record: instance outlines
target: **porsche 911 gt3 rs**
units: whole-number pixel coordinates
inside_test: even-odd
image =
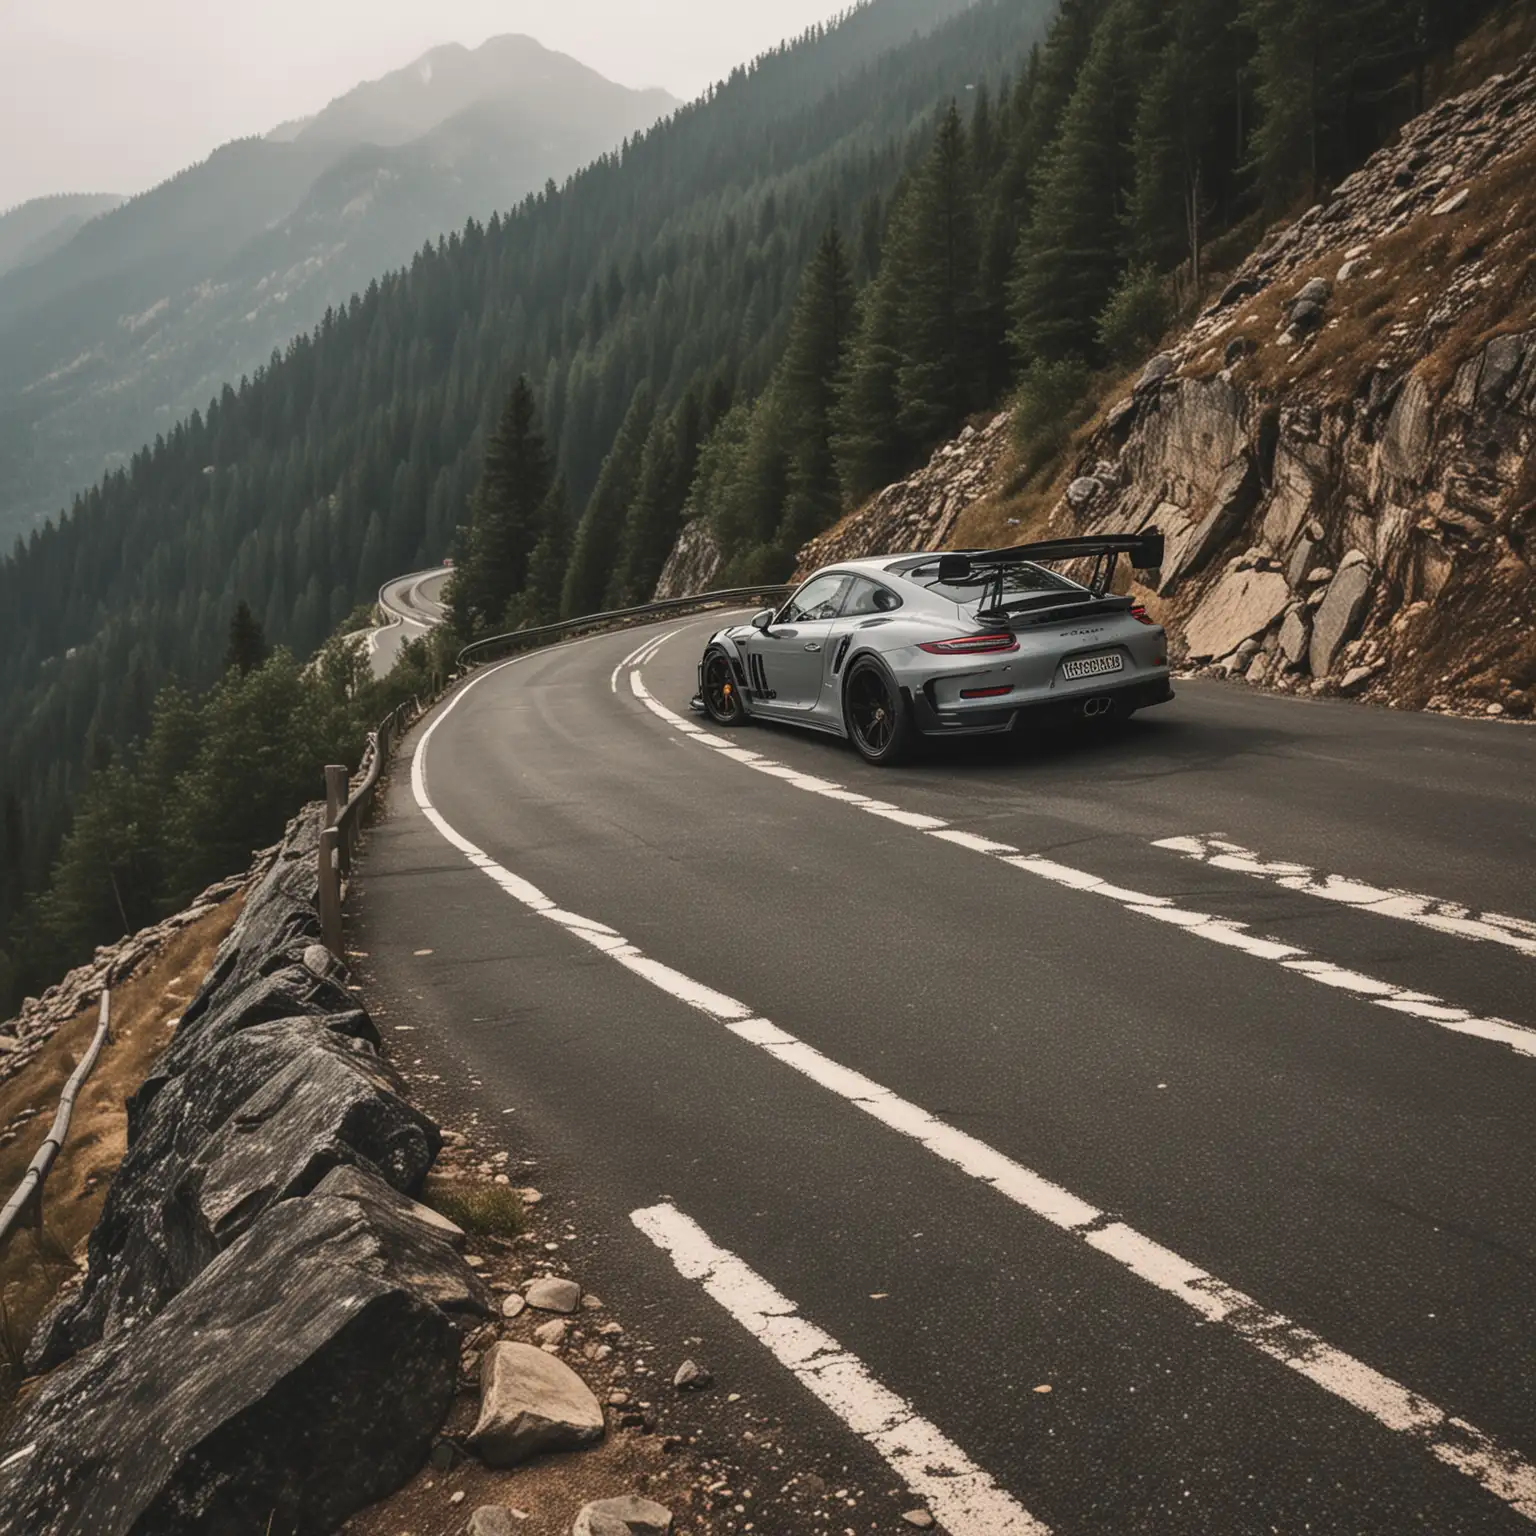
[[[694,710],[724,728],[759,719],[794,724],[848,738],[867,761],[884,765],[902,760],[918,738],[1004,733],[1047,716],[1096,721],[1122,717],[1173,699],[1166,634],[1134,598],[1110,594],[1115,567],[1122,553],[1139,569],[1155,570],[1163,561],[1163,537],[1151,530],[1141,535],[1065,540],[1001,550],[925,554],[841,562],[812,575],[785,604],[712,636],[701,660]],[[1046,568],[1051,562],[1095,562],[1086,583]]]

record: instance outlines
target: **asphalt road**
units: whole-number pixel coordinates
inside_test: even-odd
[[[368,636],[368,649],[374,675],[382,679],[392,670],[404,645],[425,635],[443,619],[442,592],[452,569],[439,569],[396,579],[382,588],[379,603],[388,623]]]
[[[484,673],[415,733],[415,774],[397,771],[351,919],[402,1047],[434,1052],[472,1112],[527,1137],[602,1241],[588,1258],[602,1287],[680,1321],[747,1397],[797,1428],[805,1450],[916,1491],[954,1533],[1452,1533],[1529,1531],[1536,1520],[1536,890],[1536,735],[1527,729],[1276,698],[1206,682],[1112,734],[948,746],[901,770],[871,770],[841,743],[776,727],[702,736],[686,709],[710,619],[587,640]],[[823,1374],[755,1310],[752,1275],[788,1299],[847,1356]],[[947,1450],[905,1455],[879,1420],[882,1389]],[[741,1265],[689,1258],[695,1228]],[[669,635],[656,654],[626,667],[638,644]]]

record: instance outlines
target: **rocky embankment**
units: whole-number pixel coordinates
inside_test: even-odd
[[[1536,710],[1536,400],[1536,293],[1529,276],[1536,251],[1536,74],[1531,61],[1425,113],[1320,204],[1267,240],[1205,311],[1096,422],[1040,537],[1163,528],[1169,553],[1150,594],[1188,665],[1286,691],[1352,694],[1395,705],[1521,717]],[[979,499],[963,444],[952,445],[927,469],[801,552],[802,570],[835,558],[955,541],[954,502]]]
[[[504,1474],[546,1453],[601,1446],[615,1427],[653,1433],[657,1418],[628,1382],[644,1370],[623,1328],[568,1274],[553,1272],[546,1241],[533,1261],[486,1229],[476,1237],[421,1201],[429,1179],[483,1225],[489,1196],[500,1223],[541,1202],[538,1190],[511,1190],[507,1151],[477,1163],[464,1134],[442,1130],[411,1102],[348,972],[320,943],[316,874],[322,808],[313,806],[254,867],[243,910],[164,1052],[128,1104],[128,1146],[88,1245],[88,1267],[39,1324],[26,1359],[34,1381],[0,1451],[0,1529],[36,1536],[189,1536],[207,1531],[322,1536],[359,1517],[393,1532],[391,1495],[403,1489],[403,1517],[472,1536],[551,1527],[505,1499]],[[665,1536],[674,1526],[669,1507],[625,1489],[628,1476],[706,1502],[707,1460],[690,1477],[679,1439],[655,1440],[650,1457],[632,1455],[554,1490],[536,1477],[539,1502],[576,1536]],[[51,995],[50,1007],[78,1006],[111,972],[152,952],[157,940],[144,934],[108,952]],[[709,1386],[708,1373],[689,1363],[673,1387],[680,1394]],[[162,939],[194,919],[186,914],[153,932]],[[575,1365],[598,1380],[602,1402]]]
[[[341,969],[319,944],[315,883],[319,812],[298,821],[259,882],[166,1053],[130,1104],[128,1149],[90,1244],[86,1278],[42,1322],[28,1364],[51,1372],[35,1391],[0,1452],[0,1528],[48,1536],[224,1530],[321,1533],[394,1489],[421,1465],[456,1393],[462,1333],[490,1317],[492,1298],[461,1255],[462,1233],[416,1201],[441,1142],[436,1126],[410,1105]]]

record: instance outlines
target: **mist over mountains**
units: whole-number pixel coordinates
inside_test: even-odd
[[[63,194],[32,199],[0,213],[0,275],[42,261],[69,242],[88,221],[121,205],[124,199],[116,194]]]
[[[468,218],[509,208],[551,179],[559,181],[677,105],[664,91],[631,91],[526,37],[507,36],[473,50],[449,45],[339,98],[311,119],[217,149],[208,159],[133,200],[65,198],[40,199],[0,218],[0,545],[62,509],[76,492],[127,461],[132,452],[248,373],[324,313]]]

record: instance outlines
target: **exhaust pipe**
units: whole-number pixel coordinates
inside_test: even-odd
[[[1098,697],[1086,700],[1082,706],[1082,713],[1085,718],[1092,719],[1099,718],[1112,712],[1114,708],[1114,700],[1107,697]]]

